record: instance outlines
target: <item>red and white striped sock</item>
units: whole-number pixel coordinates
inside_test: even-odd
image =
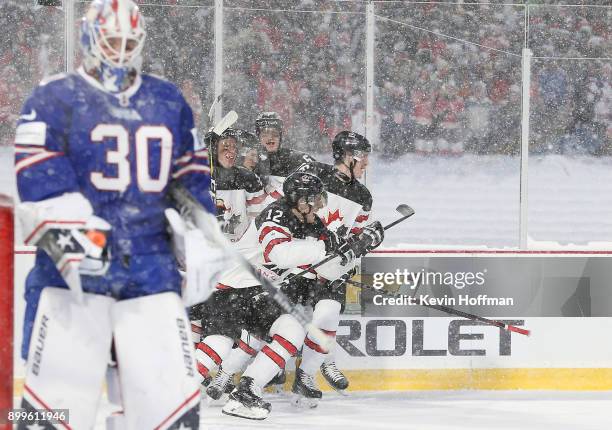
[[[201,377],[200,380],[200,384],[207,375],[211,372],[220,366],[223,360],[228,357],[232,349],[234,341],[228,337],[221,335],[211,335],[206,337],[196,345],[196,350],[195,354],[198,371]]]

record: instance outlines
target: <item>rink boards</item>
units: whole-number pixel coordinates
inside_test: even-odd
[[[527,337],[456,317],[442,316],[365,316],[346,314],[341,317],[337,338],[336,356],[339,367],[345,370],[350,378],[352,390],[522,389],[549,390],[612,390],[612,317],[604,316],[589,317],[505,316],[481,314],[486,317],[504,320],[531,330],[531,336]],[[23,289],[25,278],[34,260],[33,248],[19,247],[16,254],[15,289],[15,359],[16,395],[20,393],[25,372],[24,366],[18,355],[24,310]],[[428,260],[436,261],[437,256],[427,255]],[[600,255],[596,257],[609,259],[609,255]],[[526,255],[515,255],[520,259]]]

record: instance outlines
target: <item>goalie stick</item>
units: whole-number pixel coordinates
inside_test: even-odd
[[[385,231],[389,229],[410,217],[415,214],[414,209],[406,204],[401,204],[396,207],[396,211],[397,211],[404,216],[398,219],[383,227]],[[289,277],[297,277],[301,276],[318,267],[330,261],[335,258],[339,257],[336,253],[325,258],[319,262],[296,274]]]
[[[417,303],[418,305],[441,311],[451,315],[459,316],[468,319],[481,322],[490,325],[498,327],[505,330],[528,336],[530,336],[531,332],[530,330],[517,327],[516,326],[499,321],[490,319],[458,310],[447,306],[425,303],[419,300]],[[390,294],[381,289],[377,289],[370,285],[349,279],[346,282],[359,287],[376,291],[388,297],[393,298],[400,297],[404,294]],[[416,289],[413,297],[414,299],[416,296]]]
[[[220,245],[228,252],[229,256],[251,274],[256,279],[257,279],[263,288],[276,303],[281,307],[283,311],[295,318],[315,339],[324,350],[328,351],[335,339],[326,335],[325,333],[313,325],[310,319],[303,311],[290,301],[288,297],[276,286],[268,279],[263,276],[241,253],[237,251],[219,229],[211,223],[216,223],[215,217],[203,217],[206,223],[205,227],[206,229],[207,238]],[[184,208],[188,211],[192,208],[196,207],[200,210],[205,211],[198,201],[181,185],[175,182],[170,186],[170,194],[180,208]]]

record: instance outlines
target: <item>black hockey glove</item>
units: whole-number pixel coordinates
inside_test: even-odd
[[[334,231],[327,230],[320,235],[321,239],[324,241],[326,253],[329,254],[335,253],[346,241],[345,239],[340,236]]]
[[[326,250],[327,255],[335,254],[341,258],[341,263],[343,266],[355,259],[355,252],[352,245],[344,238],[337,233],[333,231],[327,230],[321,236],[325,244]]]
[[[344,265],[349,262],[366,254],[368,251],[367,247],[370,242],[367,240],[356,239],[358,240],[349,240],[344,242],[338,249],[338,250],[335,252],[343,258],[342,265]]]
[[[360,240],[364,241],[369,244],[366,247],[368,253],[378,247],[384,240],[384,229],[382,225],[378,220],[364,227],[364,228],[360,236]]]

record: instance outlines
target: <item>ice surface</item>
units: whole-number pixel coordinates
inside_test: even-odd
[[[266,397],[272,404],[272,414],[265,421],[254,421],[223,415],[219,406],[202,408],[201,429],[216,430],[244,429],[313,430],[370,430],[374,429],[407,430],[605,430],[612,429],[612,392],[494,391],[421,391],[417,392],[371,392],[351,393],[345,397],[332,393],[326,393],[316,409],[308,410],[298,410],[289,403],[289,394],[274,394]],[[103,429],[104,420],[100,417],[96,429]]]

